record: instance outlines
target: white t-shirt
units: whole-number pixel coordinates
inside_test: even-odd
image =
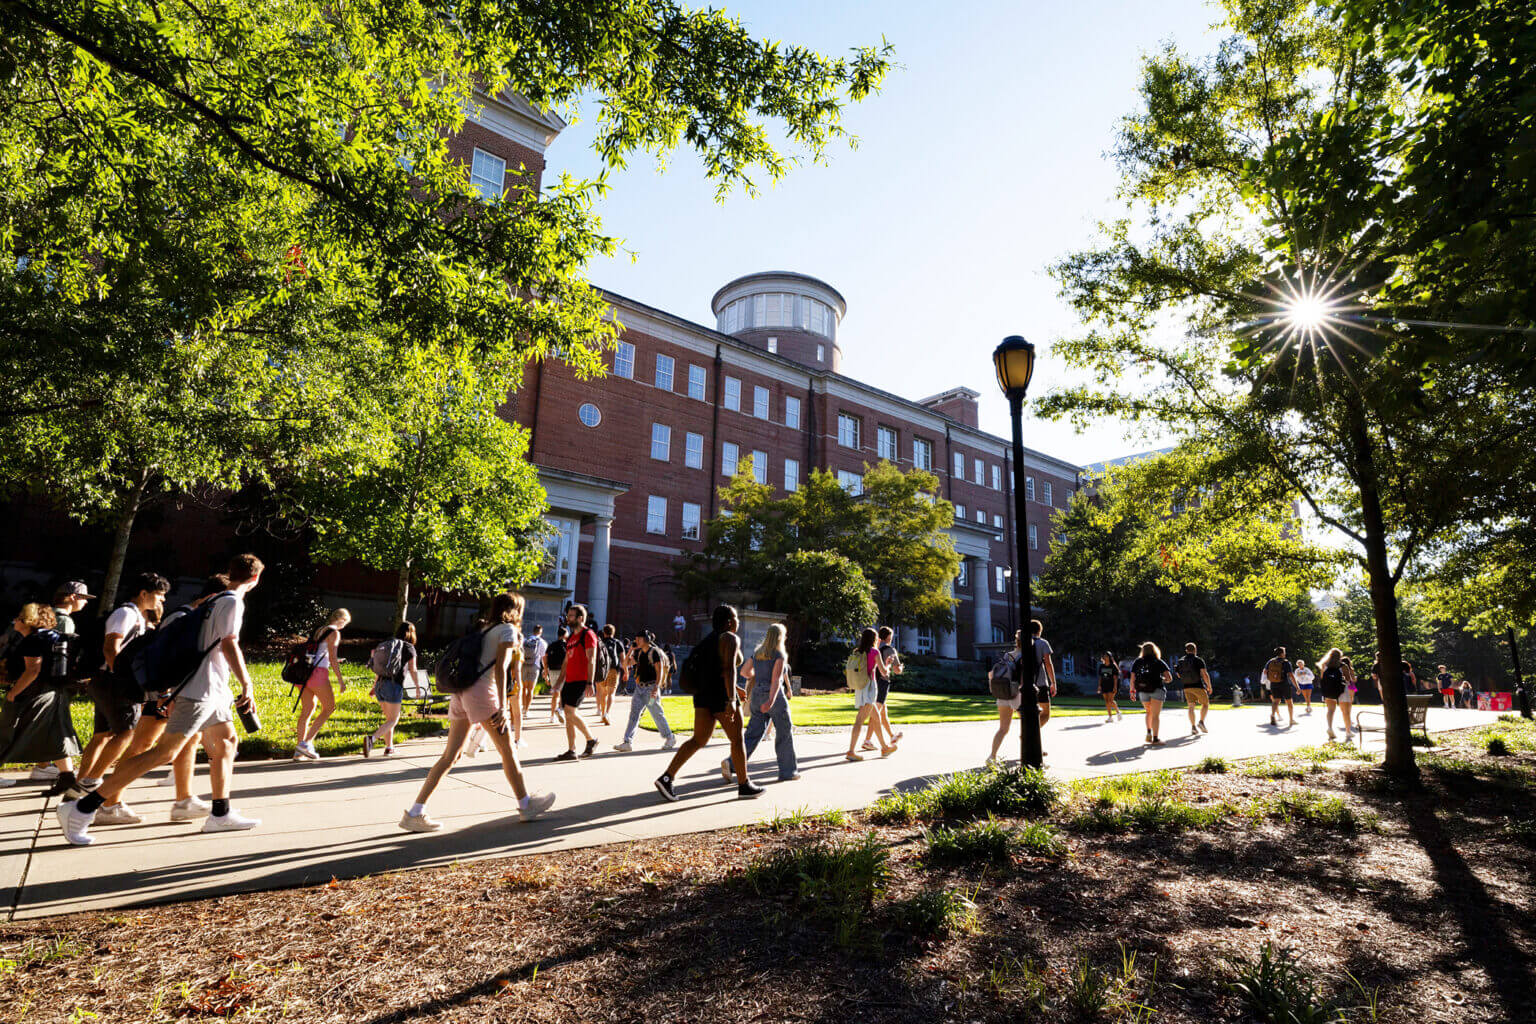
[[[686,622],[682,615],[680,615],[675,617],[673,621],[674,629],[680,631],[685,628]]]
[[[231,668],[221,648],[214,645],[226,637],[232,636],[238,639],[243,620],[244,602],[241,596],[232,592],[226,592],[209,599],[212,603],[208,616],[201,625],[198,642],[200,650],[214,648],[203,660],[179,695],[187,699],[200,701],[213,699],[232,701],[233,697],[229,682]]]
[[[483,636],[479,664],[486,667],[480,678],[494,680],[494,671],[499,648],[504,643],[511,643],[521,651],[522,637],[518,627],[509,623],[499,623],[488,630]]]
[[[1308,668],[1302,666],[1295,669],[1293,674],[1297,685],[1304,687],[1312,685],[1315,677],[1312,671]]]
[[[105,635],[115,634],[121,637],[123,645],[132,640],[145,630],[146,624],[143,614],[136,605],[130,603],[118,607],[111,612],[105,623]]]

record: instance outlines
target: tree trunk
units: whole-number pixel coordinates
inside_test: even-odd
[[[106,610],[114,606],[116,592],[120,585],[132,532],[132,528],[147,488],[150,472],[147,468],[124,497],[115,526],[113,544],[100,595],[99,607],[104,619]]]
[[[411,571],[411,560],[408,556],[404,565],[398,571],[395,598],[395,607],[391,630],[396,631],[406,619],[409,600],[410,577]]]
[[[402,517],[397,547],[401,562],[398,570],[392,630],[398,629],[405,620],[408,605],[410,576],[414,561],[412,532],[414,527],[414,514],[418,496],[421,469],[425,455],[426,433],[423,429],[418,439],[412,477],[409,483],[411,488]]]
[[[1385,723],[1386,750],[1382,768],[1395,775],[1412,776],[1417,772],[1412,746],[1406,699],[1401,682],[1402,657],[1395,584],[1389,567],[1375,461],[1361,412],[1351,406],[1347,413],[1350,438],[1357,462],[1369,590],[1372,602],[1379,663],[1383,668],[1380,683]]]
[[[1516,708],[1523,717],[1529,720],[1533,717],[1529,696],[1525,689],[1518,647],[1517,634],[1512,626],[1508,631],[1508,640],[1511,652],[1514,673],[1515,687]]]

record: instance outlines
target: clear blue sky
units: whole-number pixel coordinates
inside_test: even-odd
[[[739,0],[723,4],[761,36],[803,43],[833,54],[887,37],[900,64],[881,93],[848,110],[845,123],[860,139],[859,148],[833,147],[826,166],[805,164],[754,200],[738,194],[719,204],[695,159],[677,154],[662,172],[647,158],[612,176],[613,190],[598,208],[606,227],[634,255],[596,262],[589,270],[594,283],[695,321],[714,325],[708,302],[717,287],[740,274],[775,268],[820,276],[841,291],[849,303],[840,334],[846,373],[913,399],[961,384],[982,392],[981,426],[1006,437],[1007,413],[990,368],[990,351],[1003,336],[1021,332],[1047,355],[1037,368],[1033,395],[1064,379],[1061,363],[1049,357],[1050,343],[1076,328],[1045,269],[1052,261],[1092,240],[1098,220],[1115,215],[1116,168],[1107,156],[1119,118],[1135,109],[1140,57],[1170,41],[1195,52],[1208,52],[1219,10],[1197,0],[1126,0],[839,3]],[[1026,420],[1026,444],[1081,464],[1143,448],[1111,422],[1077,435],[1068,424]],[[590,125],[577,122],[550,147],[548,173],[596,174]]]

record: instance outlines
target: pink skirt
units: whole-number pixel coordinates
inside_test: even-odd
[[[330,669],[326,667],[314,667],[304,685],[304,689],[322,690],[330,687],[329,677]]]

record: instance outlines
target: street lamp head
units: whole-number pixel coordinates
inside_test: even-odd
[[[999,384],[1005,395],[1011,398],[1022,398],[1026,392],[1032,376],[1035,360],[1035,347],[1021,336],[1008,336],[994,349],[993,358]]]

